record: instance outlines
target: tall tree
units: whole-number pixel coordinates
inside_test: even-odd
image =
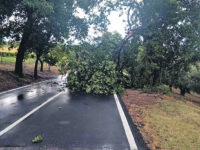
[[[17,40],[21,40],[16,59],[15,72],[17,75],[22,76],[23,72],[22,64],[24,57],[24,53],[29,47],[25,44],[27,43],[31,34],[36,34],[35,29],[39,26],[43,26],[43,30],[42,33],[48,33],[50,36],[50,41],[56,41],[65,39],[70,38],[68,37],[72,35],[78,38],[82,38],[86,36],[88,31],[88,23],[90,23],[99,20],[96,24],[101,23],[102,25],[101,19],[106,16],[99,16],[92,13],[91,9],[103,7],[99,4],[104,0],[81,1],[83,0],[58,0],[60,1],[52,0],[46,0],[42,1],[38,0],[24,0],[19,2],[17,6],[10,12],[16,17],[14,21],[10,20],[9,29],[12,33],[8,36],[13,36]],[[92,15],[91,17],[80,18],[76,13],[78,8],[82,10],[85,14]],[[9,7],[7,5],[3,6],[4,7]]]
[[[119,6],[127,8],[128,14],[127,19],[128,31],[128,35],[123,41],[121,46],[117,50],[119,59],[121,57],[127,56],[122,55],[121,50],[125,51],[127,46],[125,46],[129,41],[128,51],[132,52],[134,57],[129,59],[129,63],[132,60],[134,65],[130,70],[130,66],[126,59],[121,59],[121,64],[125,60],[126,67],[130,72],[131,76],[136,76],[135,72],[137,72],[139,78],[143,79],[139,81],[144,81],[143,85],[153,85],[165,83],[169,84],[171,86],[178,78],[183,71],[187,72],[190,64],[194,63],[198,60],[197,56],[199,56],[199,21],[200,23],[199,14],[199,6],[200,4],[198,0],[192,1],[187,0],[183,1],[175,0],[170,1],[168,0],[144,0],[140,2],[134,1],[124,1],[120,0],[116,2]],[[123,67],[119,70],[122,71]],[[118,65],[119,67],[119,60]]]
[[[47,17],[49,17],[53,12],[53,5],[51,2],[43,1],[35,1],[23,0],[18,6],[15,11],[15,17],[19,17],[20,19],[18,20],[24,22],[22,23],[16,23],[15,19],[12,23],[11,21],[10,25],[11,29],[14,34],[15,38],[19,37],[21,33],[21,40],[16,59],[15,69],[15,73],[20,76],[23,76],[23,67],[22,65],[24,57],[24,54],[29,47],[30,49],[30,36],[32,36],[32,34],[36,34],[38,33],[34,32],[36,28],[42,24],[45,24],[46,22]],[[45,28],[43,31],[44,32]],[[34,42],[36,41],[31,41]]]

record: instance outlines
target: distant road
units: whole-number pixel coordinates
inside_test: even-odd
[[[122,123],[121,115],[119,112],[113,95],[107,96],[96,96],[81,94],[70,93],[66,87],[63,92],[63,82],[64,78],[59,77],[58,79],[35,84],[27,87],[0,94],[0,150],[8,150],[13,149],[18,150],[25,149],[29,150],[36,149],[45,149],[58,150],[63,149],[68,150],[123,150],[136,149],[138,148],[130,145],[130,141],[124,129],[124,123]],[[32,143],[32,139],[38,135],[42,135],[43,139],[42,143],[34,144]]]

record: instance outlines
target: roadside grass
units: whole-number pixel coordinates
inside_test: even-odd
[[[0,57],[0,70],[9,71],[14,71],[16,59],[15,57]],[[34,70],[35,60],[35,58],[27,58],[29,59],[25,59],[23,63],[23,68],[25,75],[26,73],[30,74],[33,74]],[[51,66],[51,70],[49,72],[49,68],[48,64],[44,63],[43,66],[44,72],[42,73],[49,74],[53,74],[51,73],[58,74],[58,67],[54,66]],[[38,62],[38,71],[40,70],[40,66],[41,66],[40,62]],[[38,73],[40,73],[39,71]]]
[[[49,79],[55,78],[56,75],[58,75],[58,67],[54,66],[50,68],[52,69],[49,71],[49,68],[47,64],[45,62],[44,65],[43,72],[40,72],[40,63],[38,63],[38,78],[37,80],[33,78],[34,72],[34,68],[35,60],[30,58],[24,61],[23,64],[23,74],[24,74],[23,78],[20,78],[14,74],[15,66],[15,57],[4,57],[6,58],[6,62],[1,63],[1,57],[0,60],[0,91],[4,91],[22,86],[32,83],[41,81]]]
[[[30,65],[34,65],[35,63],[35,59],[33,58],[29,58],[24,60],[24,64]]]
[[[15,57],[0,57],[0,63],[5,63],[3,64],[8,63],[15,63],[16,59]]]
[[[144,87],[143,89],[139,89],[143,92],[146,93],[156,93],[160,94],[171,95],[171,93],[169,87],[166,85],[158,85],[160,86],[150,87]]]
[[[157,101],[162,105],[151,105],[147,107],[144,114],[144,118],[146,121],[146,123],[143,130],[144,130],[149,133],[151,137],[154,137],[154,140],[151,145],[152,149],[157,149],[158,147],[161,149],[185,150],[199,150],[200,146],[200,133],[199,135],[200,127],[200,107],[190,102],[175,100],[177,101],[161,100],[161,99]],[[159,145],[155,146],[156,143],[159,143]]]
[[[148,145],[150,149],[155,150],[159,149],[164,150],[200,150],[200,103],[194,103],[194,98],[196,101],[200,101],[200,95],[195,93],[187,94],[186,97],[181,96],[176,94],[179,92],[175,89],[173,89],[173,93],[170,95],[154,94],[150,94],[140,93],[142,91],[126,90],[126,94],[129,96],[124,95],[123,98],[124,101],[131,117],[138,127],[145,141]]]
[[[7,64],[12,64],[16,62],[16,57],[0,57],[0,63],[6,64],[9,63]],[[33,58],[29,58],[24,60],[24,64],[34,65],[35,63],[35,59]]]

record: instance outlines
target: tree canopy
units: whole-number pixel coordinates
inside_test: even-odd
[[[132,86],[138,87],[151,86],[162,84],[167,84],[170,86],[176,85],[180,77],[185,75],[190,69],[191,64],[195,64],[199,59],[199,30],[200,16],[199,18],[200,10],[200,4],[198,0],[194,1],[164,0],[144,0],[140,2],[134,1],[119,1],[116,3],[119,7],[128,9],[127,17],[128,35],[124,40],[123,45],[117,49],[118,55],[121,59],[120,64],[118,61],[118,66],[121,65],[120,70],[126,69],[130,74],[132,82]],[[138,78],[140,82],[137,84]]]
[[[53,0],[43,1],[37,0],[31,1],[33,0],[25,0],[21,1],[15,1],[10,3],[4,2],[1,5],[2,8],[6,10],[2,14],[0,20],[2,24],[6,23],[4,31],[7,31],[6,35],[11,37],[15,39],[16,41],[20,41],[20,47],[19,45],[18,53],[16,58],[15,73],[20,76],[23,76],[22,63],[24,58],[24,54],[27,50],[35,47],[36,41],[40,36],[47,36],[44,38],[47,38],[46,43],[48,46],[48,42],[53,42],[63,40],[68,38],[72,35],[80,39],[86,37],[87,35],[89,23],[92,23],[94,18],[99,21],[94,23],[96,24],[101,23],[102,16],[94,15],[87,18],[81,18],[75,14],[77,9],[78,8],[82,9],[86,14],[90,14],[91,9],[96,8],[100,8],[100,3],[103,1],[96,0],[90,1],[86,1],[82,2],[81,0],[61,0],[57,1]],[[5,22],[5,18],[9,18],[11,16],[15,17],[13,20],[9,20],[9,22]],[[4,35],[1,33],[1,37]]]
[[[124,83],[128,83],[130,87],[139,88],[158,86],[166,83],[171,88],[172,86],[180,88],[182,96],[185,92],[189,91],[187,85],[186,87],[182,80],[186,80],[187,74],[191,71],[191,67],[195,65],[199,60],[199,42],[199,31],[200,19],[199,15],[200,9],[199,10],[200,5],[199,0],[191,1],[187,0],[183,1],[179,0],[156,0],[130,1],[118,0],[114,3],[110,3],[109,6],[123,12],[127,12],[127,35],[121,42],[117,42],[117,47],[110,42],[110,38],[106,37],[109,33],[103,35],[101,39],[105,39],[105,47],[103,47],[100,42],[98,48],[108,49],[111,54],[110,61],[114,62],[116,74],[120,80],[116,79],[120,85],[121,81],[129,77],[129,82],[122,81]],[[103,60],[98,64],[104,64]],[[124,74],[127,74],[126,78],[123,78]],[[102,55],[98,54],[96,57],[97,57]]]

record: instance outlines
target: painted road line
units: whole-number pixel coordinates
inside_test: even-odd
[[[51,80],[47,80],[35,83],[28,85],[17,88],[6,91],[0,93],[0,95],[11,92],[17,90],[21,89],[32,86],[38,84],[45,82],[52,81],[56,79],[49,79]]]
[[[120,117],[122,121],[123,126],[127,137],[130,148],[130,150],[136,150],[138,149],[136,144],[132,133],[129,125],[123,110],[118,98],[116,94],[114,94],[115,101],[120,115]]]
[[[0,136],[1,136],[16,126],[24,120],[34,113],[47,104],[52,101],[57,97],[63,93],[64,92],[61,92],[59,93],[54,96],[50,98],[40,105],[25,115],[10,125],[4,129],[5,130],[0,131]]]

